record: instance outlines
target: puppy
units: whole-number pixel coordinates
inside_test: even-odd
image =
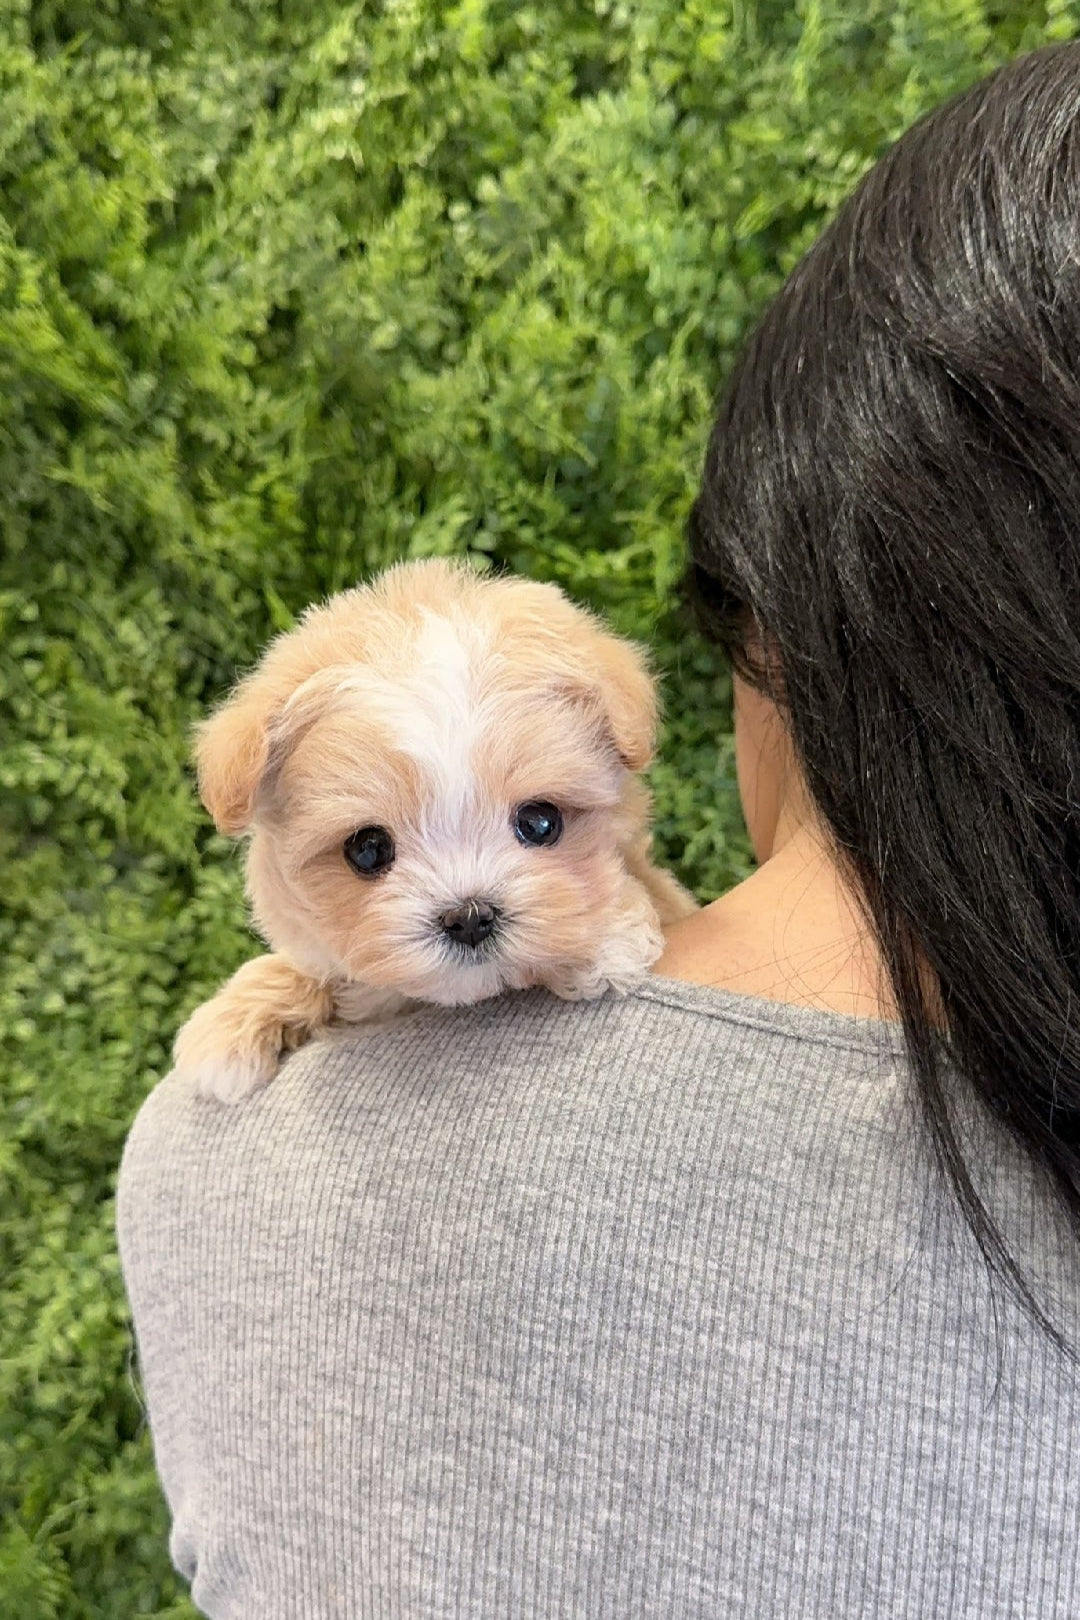
[[[246,879],[256,927],[275,952],[247,963],[181,1029],[174,1048],[175,1066],[219,1101],[238,1101],[274,1076],[281,1056],[330,1023],[387,1019],[420,1002],[457,1005],[536,985],[573,1000],[625,988],[660,955],[661,925],[693,911],[696,903],[671,875],[650,865],[649,796],[637,776],[653,753],[657,716],[655,689],[640,649],[612,634],[553,585],[479,573],[460,563],[436,560],[403,564],[306,612],[296,629],[275,639],[256,668],[199,731],[196,752],[201,796],[220,832],[250,836]]]

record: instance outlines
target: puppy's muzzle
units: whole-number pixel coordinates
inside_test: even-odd
[[[438,921],[444,933],[455,942],[467,948],[476,948],[492,935],[496,927],[499,915],[498,908],[488,901],[471,898],[440,915]]]

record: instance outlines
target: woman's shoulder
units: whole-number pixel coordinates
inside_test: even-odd
[[[272,1082],[240,1104],[227,1106],[201,1096],[189,1081],[170,1074],[147,1097],[129,1133],[118,1183],[118,1224],[134,1250],[152,1225],[156,1253],[164,1226],[180,1233],[206,1226],[212,1204],[226,1221],[240,1208],[273,1226],[287,1203],[389,1178],[404,1196],[439,1196],[455,1184],[499,1178],[510,1199],[515,1165],[525,1180],[567,1189],[583,1182],[635,1186],[650,1178],[678,1202],[690,1182],[718,1187],[750,1177],[778,1201],[821,1203],[816,1183],[843,1165],[851,1197],[872,1203],[882,1167],[902,1162],[913,1131],[899,1033],[889,1026],[650,977],[624,996],[570,1004],[536,990],[461,1008],[424,1007],[390,1024],[341,1027],[290,1056]]]
[[[794,1231],[811,1272],[825,1253],[840,1267],[892,1276],[918,1251],[952,1275],[951,1245],[967,1240],[933,1155],[898,1026],[651,976],[626,995],[573,1004],[531,990],[463,1008],[423,1007],[393,1023],[340,1028],[292,1055],[267,1087],[234,1107],[204,1098],[176,1075],[165,1078],[146,1100],[130,1132],[117,1187],[121,1244],[153,1266],[168,1245],[240,1222],[253,1231],[305,1230],[313,1251],[323,1245],[326,1208],[352,1209],[376,1187],[388,1210],[452,1207],[462,1187],[486,1190],[517,1228],[528,1228],[539,1188],[567,1231],[612,1215],[630,1231],[650,1217],[651,1200],[660,1199],[684,1234],[713,1227],[720,1206],[733,1212],[725,1245],[753,1268],[787,1250],[780,1234]],[[1069,1246],[1057,1231],[1051,1199],[1027,1161],[995,1123],[964,1111],[959,1090],[957,1115],[1000,1228],[1013,1233],[1034,1270],[1060,1272]]]
[[[849,1086],[891,1097],[903,1070],[903,1038],[896,1026],[650,975],[625,994],[587,1002],[564,1002],[542,991],[511,993],[467,1008],[420,1007],[386,1024],[340,1026],[287,1058],[274,1081],[241,1103],[229,1106],[202,1097],[189,1081],[170,1073],[155,1086],[140,1109],[129,1139],[129,1151],[190,1131],[249,1134],[249,1129],[311,1110],[341,1125],[352,1109],[367,1113],[444,1105],[493,1107],[512,1102],[515,1109],[576,1096],[598,1108],[660,1089],[673,1105],[720,1103],[748,1089],[759,1113],[773,1096],[787,1111],[800,1082],[843,1108],[852,1101]]]

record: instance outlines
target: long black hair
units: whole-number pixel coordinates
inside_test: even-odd
[[[787,281],[744,351],[722,399],[690,525],[690,592],[705,630],[729,651],[740,674],[779,700],[814,802],[873,926],[904,1028],[918,1092],[939,1158],[988,1261],[1053,1333],[1023,1271],[975,1186],[957,1125],[958,1086],[969,1088],[1048,1174],[1080,1236],[1080,45],[1063,45],[1018,59],[921,120],[870,172]]]

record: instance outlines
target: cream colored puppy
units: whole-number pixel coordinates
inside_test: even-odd
[[[660,924],[693,911],[695,902],[671,875],[650,865],[649,798],[638,776],[654,752],[656,693],[640,649],[612,634],[552,585],[479,573],[464,565],[438,560],[403,564],[306,612],[296,629],[275,639],[259,664],[198,732],[199,792],[220,831],[250,837],[246,878],[256,926],[275,952],[246,963],[179,1031],[174,1064],[220,1101],[237,1101],[274,1076],[281,1056],[328,1024],[394,1017],[415,1002],[469,1004],[508,990],[540,985],[567,999],[627,988],[661,953]]]

